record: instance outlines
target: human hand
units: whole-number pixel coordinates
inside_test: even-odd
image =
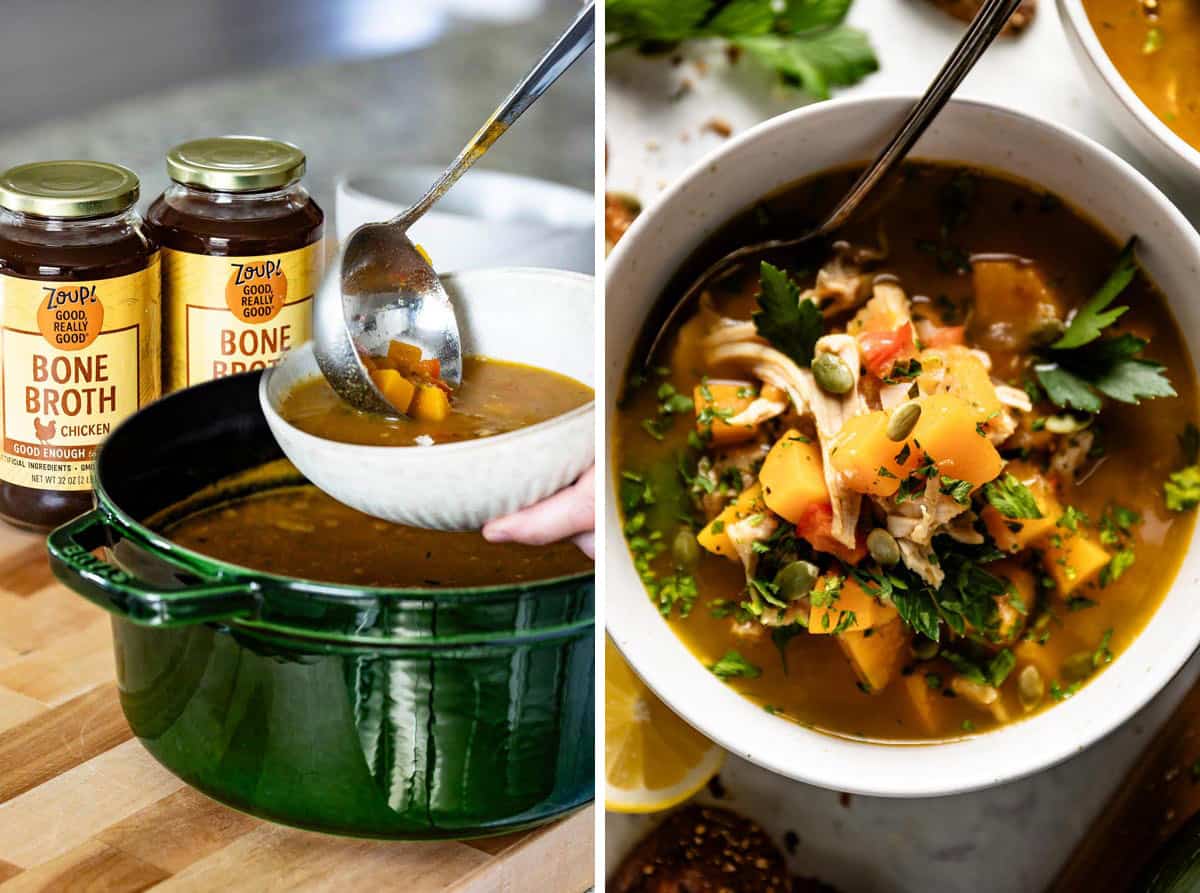
[[[512,514],[492,520],[482,528],[484,539],[494,543],[513,542],[531,545],[543,545],[569,538],[590,557],[594,559],[595,498],[593,465],[575,483],[542,501]]]

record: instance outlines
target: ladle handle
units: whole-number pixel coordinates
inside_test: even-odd
[[[411,207],[390,221],[406,230],[449,190],[454,184],[561,75],[595,42],[595,0],[590,0],[575,20],[476,133],[423,197]]]
[[[903,123],[819,228],[818,233],[826,236],[842,226],[868,193],[902,161],[985,51],[999,34],[1023,0],[987,0],[974,17],[963,37],[925,93],[913,107]]]

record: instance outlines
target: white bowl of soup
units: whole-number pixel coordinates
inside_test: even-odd
[[[1175,185],[1195,188],[1200,182],[1200,6],[1189,0],[1162,0],[1150,5],[1138,0],[1058,0],[1060,15],[1074,53],[1094,93],[1122,134]]]
[[[868,211],[810,257],[773,256],[795,290],[781,302],[779,275],[750,268],[718,280],[645,366],[646,334],[694,273],[725,250],[800,228],[834,200],[912,104],[909,97],[828,102],[783,115],[738,136],[686,174],[640,217],[608,260],[605,378],[610,494],[606,508],[607,626],[614,641],[647,684],[682,717],[727,749],[783,775],[833,789],[883,796],[930,796],[977,789],[1034,772],[1080,751],[1130,717],[1169,680],[1200,642],[1193,609],[1200,559],[1191,548],[1195,511],[1167,509],[1163,483],[1189,463],[1177,440],[1198,415],[1194,363],[1200,308],[1189,296],[1200,265],[1200,236],[1144,176],[1102,146],[1049,123],[986,104],[953,101],[924,136],[882,211]],[[1111,306],[1132,307],[1119,321],[1081,310],[1117,268],[1130,273]],[[1075,400],[1100,404],[1096,413],[1061,408],[1063,371],[1083,378]],[[1142,374],[1136,406],[1111,398],[1128,374]],[[1134,366],[1110,366],[1114,350],[1127,349]]]
[[[443,420],[421,420],[410,415],[389,417],[359,412],[340,401],[320,374],[310,343],[292,351],[262,378],[259,398],[272,431],[289,460],[317,487],[350,507],[383,520],[435,530],[477,530],[488,521],[533,504],[570,484],[594,462],[593,340],[594,279],[583,274],[531,268],[504,268],[447,275],[442,280],[456,310],[464,356],[463,383],[449,396],[450,412]]]

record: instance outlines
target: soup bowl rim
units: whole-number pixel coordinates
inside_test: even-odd
[[[550,428],[569,423],[595,413],[594,386],[592,398],[579,406],[540,422],[497,434],[446,443],[436,443],[426,446],[411,444],[401,445],[363,444],[321,437],[296,426],[283,415],[282,408],[269,390],[273,371],[277,366],[266,369],[259,383],[260,402],[269,419],[285,426],[294,437],[313,444],[337,444],[383,455],[388,451],[401,451],[420,452],[422,456],[477,449],[500,443],[507,444],[524,437],[541,436]],[[482,279],[501,274],[547,274],[547,278],[560,277],[585,282],[594,282],[594,277],[573,271],[519,266],[511,266],[442,274],[439,278],[453,282],[474,279]],[[293,349],[298,356],[308,356],[314,351],[311,339]],[[559,375],[566,375],[556,370],[539,367]],[[289,395],[300,383],[296,383],[284,396]],[[482,357],[510,362],[502,358]],[[318,376],[310,376],[305,383]]]
[[[1175,675],[1200,643],[1200,629],[1172,638],[1150,656],[1148,666],[1131,664],[1132,654],[1168,599],[1181,597],[1188,584],[1181,566],[1143,630],[1102,674],[1073,697],[1031,716],[985,732],[938,740],[868,740],[812,728],[771,715],[708,672],[661,618],[637,579],[624,538],[614,496],[617,481],[612,465],[605,465],[606,501],[604,525],[609,545],[605,555],[606,630],[638,675],[675,712],[728,751],[781,775],[826,788],[872,796],[901,797],[941,796],[981,789],[1032,774],[1067,759],[1112,732],[1152,699]],[[887,94],[837,99],[792,110],[736,135],[683,173],[641,214],[608,259],[607,282],[669,281],[680,269],[664,260],[676,247],[662,242],[664,227],[655,224],[659,217],[689,220],[672,236],[685,258],[716,230],[762,197],[748,192],[742,206],[722,215],[715,226],[690,213],[685,198],[704,177],[728,176],[748,147],[762,140],[777,151],[785,135],[800,133],[805,126],[822,133],[820,118],[851,111],[865,121],[882,122],[898,116],[918,98],[909,94]],[[1200,235],[1148,179],[1105,146],[1054,122],[988,102],[954,99],[940,120],[963,133],[966,123],[986,116],[995,130],[1010,126],[1036,131],[1060,156],[1047,164],[1087,163],[1113,171],[1123,192],[1144,198],[1154,215],[1190,247],[1189,258],[1171,258],[1175,270],[1200,268]],[[653,293],[621,323],[629,331],[606,330],[606,341],[637,338],[660,294]],[[605,384],[624,379],[631,356],[618,355],[610,348]],[[1036,186],[1036,181],[1001,164],[979,165]],[[616,414],[616,392],[605,394],[605,423],[608,431]],[[833,168],[804,168],[790,182],[800,182]],[[612,437],[605,446],[604,462],[616,464]],[[659,239],[650,255],[640,244],[647,236]],[[1085,204],[1064,190],[1061,197],[1076,209]],[[1165,294],[1173,315],[1183,298]],[[971,161],[938,153],[938,159],[970,165]],[[1196,553],[1196,528],[1185,555]]]
[[[1145,134],[1181,165],[1187,165],[1191,177],[1200,177],[1200,148],[1191,145],[1159,118],[1133,89],[1104,49],[1085,9],[1082,0],[1056,0],[1066,29],[1076,45],[1082,49],[1095,74],[1102,80],[1107,90],[1108,107],[1120,107],[1125,113],[1125,119],[1140,127]]]

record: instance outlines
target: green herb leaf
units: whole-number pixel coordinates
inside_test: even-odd
[[[1000,687],[1016,665],[1016,658],[1012,651],[1006,648],[996,654],[989,662],[987,666],[987,675],[993,687]]]
[[[1040,363],[1033,368],[1038,381],[1049,399],[1058,406],[1090,413],[1098,413],[1102,406],[1102,401],[1085,380],[1055,363]]]
[[[606,32],[624,41],[645,42],[675,42],[691,37],[701,26],[713,7],[713,0],[605,0]]]
[[[1105,587],[1120,578],[1135,562],[1135,552],[1131,549],[1122,549],[1113,555],[1109,562],[1101,571],[1099,580],[1101,587]]]
[[[746,678],[753,679],[761,676],[761,669],[750,663],[735,650],[729,650],[724,656],[715,663],[709,666],[710,671],[721,679],[740,678]]]
[[[1179,471],[1172,473],[1164,484],[1164,497],[1168,509],[1175,511],[1185,511],[1193,508],[1200,504],[1200,466],[1192,465]]]
[[[758,334],[801,366],[809,366],[812,360],[816,342],[823,334],[823,318],[815,303],[809,300],[800,301],[799,290],[786,273],[764,261],[760,269],[760,291],[757,302],[761,309],[752,315]]]
[[[1127,305],[1109,309],[1113,301],[1120,295],[1133,279],[1138,269],[1134,251],[1137,238],[1131,238],[1126,244],[1118,258],[1116,266],[1102,286],[1090,300],[1076,312],[1063,335],[1050,346],[1057,351],[1077,348],[1098,338],[1104,328],[1112,324],[1128,310]]]
[[[772,641],[779,652],[784,674],[788,673],[787,655],[786,650],[788,643],[794,638],[808,630],[804,624],[798,622],[776,627],[771,632]]]
[[[1042,514],[1032,493],[1027,486],[1010,473],[1006,473],[984,486],[984,495],[987,500],[998,512],[1006,517],[1016,519],[1041,519]]]
[[[878,61],[866,34],[856,28],[840,25],[832,28],[797,34],[749,36],[733,40],[734,44],[761,63],[775,70],[785,83],[801,88],[817,99],[829,98],[831,87],[852,85],[878,69]]]

